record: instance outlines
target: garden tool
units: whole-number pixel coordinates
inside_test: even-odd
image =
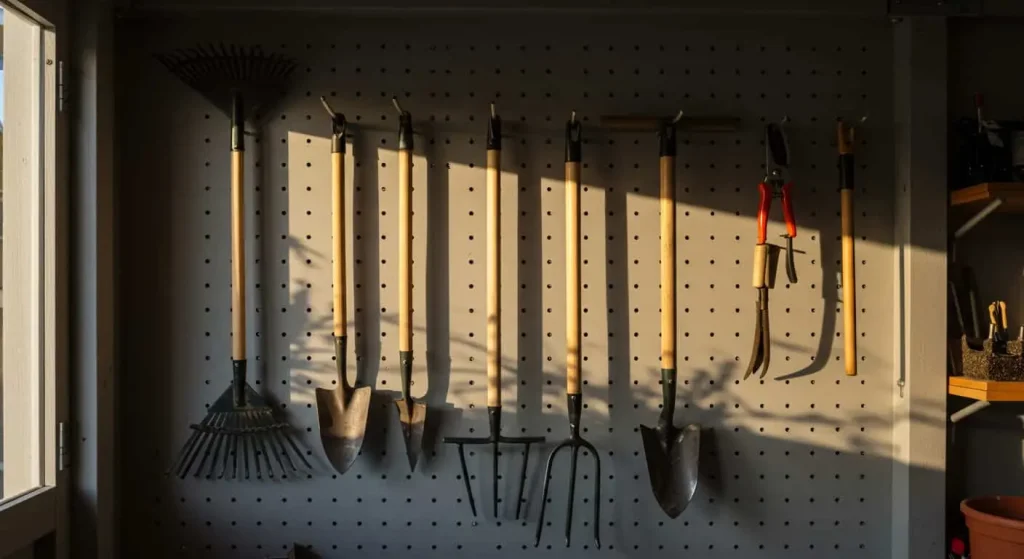
[[[346,147],[346,121],[344,116],[334,112],[325,98],[321,96],[321,101],[330,116],[332,123],[331,154],[332,172],[332,257],[333,295],[333,329],[337,386],[333,389],[317,388],[315,392],[321,441],[329,461],[338,472],[343,474],[350,468],[359,453],[365,434],[371,397],[371,386],[352,387],[347,381],[347,276],[346,269],[347,261],[345,227],[346,214],[344,184],[344,159]]]
[[[842,249],[842,276],[843,300],[845,373],[849,376],[857,375],[856,320],[856,299],[854,229],[854,204],[853,200],[855,171],[854,146],[854,128],[850,126],[840,119],[837,126],[839,156],[838,161],[841,203]]]
[[[171,470],[182,479],[192,470],[197,478],[250,477],[250,461],[254,467],[256,478],[263,478],[263,468],[271,478],[300,470],[292,459],[293,453],[308,471],[312,467],[290,434],[288,424],[276,418],[274,408],[246,382],[246,303],[244,201],[244,125],[248,122],[257,126],[271,104],[282,96],[287,82],[296,67],[296,61],[283,56],[264,53],[259,47],[219,46],[198,47],[156,56],[170,71],[225,113],[231,119],[231,246],[232,384],[209,408],[206,417],[198,424],[191,425],[192,433]]]
[[[500,294],[501,247],[500,226],[501,121],[492,103],[487,132],[487,160],[486,183],[487,211],[487,364],[487,408],[490,431],[488,437],[446,437],[444,442],[457,445],[464,483],[473,515],[478,515],[466,463],[464,445],[492,445],[492,463],[493,515],[498,516],[498,474],[499,444],[525,444],[517,494],[516,519],[520,515],[526,476],[530,444],[545,442],[545,437],[507,437],[501,434],[501,317]]]
[[[398,226],[399,248],[399,342],[402,395],[396,401],[410,468],[414,471],[421,447],[427,411],[427,405],[411,397],[412,353],[412,155],[414,145],[411,113],[401,109],[396,97],[392,101],[399,113],[398,162],[398,173],[399,221]]]
[[[566,547],[570,545],[578,454],[581,448],[586,450],[595,460],[594,493],[594,536],[596,547],[600,549],[600,458],[595,447],[580,436],[580,420],[583,407],[580,374],[580,319],[580,208],[581,126],[574,111],[566,126],[565,150],[566,274],[566,359],[567,402],[569,425],[569,437],[552,450],[547,461],[544,479],[540,513],[536,533],[535,545],[539,546],[542,533],[553,463],[556,454],[563,449],[570,449],[570,471],[565,531]]]
[[[772,249],[767,242],[767,229],[768,215],[773,197],[781,197],[786,225],[787,255],[786,267],[789,282],[796,283],[796,274],[791,240],[796,236],[796,227],[790,197],[792,183],[788,179],[787,169],[789,164],[788,145],[781,125],[773,123],[765,127],[766,175],[759,185],[760,200],[757,218],[758,234],[754,255],[753,284],[758,293],[756,307],[755,336],[751,359],[744,380],[759,369],[761,379],[766,375],[770,362],[770,320],[769,309],[770,265]]]
[[[661,293],[661,378],[663,402],[656,427],[640,426],[640,430],[652,489],[659,504],[670,518],[675,518],[683,512],[695,493],[698,477],[700,426],[692,423],[679,430],[673,423],[677,383],[676,350],[675,182],[676,132],[675,122],[667,119],[662,122],[659,132],[660,157]]]

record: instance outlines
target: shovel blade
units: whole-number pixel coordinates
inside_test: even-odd
[[[346,390],[343,386],[332,390],[316,388],[316,398],[321,442],[325,453],[330,463],[338,472],[343,474],[351,467],[358,455],[364,439],[371,397],[371,388],[367,386]]]
[[[404,440],[406,444],[407,455],[411,470],[415,470],[416,465],[422,443],[427,407],[423,404],[407,398],[397,398],[394,403],[398,408],[400,422]]]
[[[697,487],[699,467],[700,426],[691,424],[680,430],[672,429],[670,434],[660,429],[642,426],[640,428],[652,489],[660,506],[670,518],[676,518],[683,512],[692,499]]]

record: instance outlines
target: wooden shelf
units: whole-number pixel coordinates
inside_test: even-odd
[[[1024,402],[1024,381],[1017,382],[997,381],[986,381],[970,379],[960,376],[949,377],[948,384],[948,390],[949,394],[986,402]]]
[[[951,193],[951,207],[986,204],[1000,198],[1003,202],[995,211],[1001,213],[1024,213],[1024,182],[995,182],[991,183],[984,183],[956,190]]]

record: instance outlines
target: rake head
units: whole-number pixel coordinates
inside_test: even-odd
[[[570,546],[578,454],[581,448],[589,452],[594,459],[595,464],[594,495],[594,538],[596,547],[600,550],[600,481],[601,477],[600,458],[596,448],[590,443],[582,438],[579,433],[579,422],[582,405],[582,394],[567,394],[568,403],[570,430],[570,437],[554,448],[548,458],[544,478],[540,513],[536,531],[535,546],[539,546],[542,533],[553,462],[556,454],[563,449],[569,449],[571,458],[568,501],[565,524],[565,537],[566,547]]]
[[[517,492],[516,519],[520,517],[529,453],[530,444],[545,442],[545,437],[506,437],[500,434],[501,428],[501,406],[488,406],[488,413],[490,432],[490,437],[448,437],[444,439],[445,443],[457,445],[462,470],[462,474],[473,516],[477,516],[476,505],[471,486],[469,474],[465,458],[464,445],[492,445],[492,466],[493,470],[492,485],[494,499],[493,504],[493,517],[498,518],[498,460],[500,456],[499,444],[521,444],[525,445]]]
[[[291,473],[313,470],[311,465],[290,434],[290,425],[276,419],[273,408],[246,383],[244,387],[245,401],[239,406],[235,404],[234,387],[229,388],[210,408],[206,417],[198,424],[191,425],[192,433],[169,472],[184,480],[191,472],[196,478],[217,479],[250,479],[254,473],[256,479],[281,477],[285,478]]]
[[[271,53],[265,53],[260,46],[247,47],[230,44],[209,44],[156,55],[157,60],[188,85],[206,98],[226,115],[231,116],[233,99],[237,95],[244,97],[246,109],[245,119],[255,125],[274,102],[284,95],[287,83],[298,64],[293,58]]]

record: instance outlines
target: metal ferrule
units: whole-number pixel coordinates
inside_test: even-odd
[[[488,120],[487,137],[487,141],[486,150],[502,150],[502,144],[501,118],[497,116],[493,116]]]
[[[347,124],[344,116],[339,114],[332,121],[332,134],[331,153],[346,153],[346,132]]]
[[[855,162],[853,154],[843,154],[839,156],[838,166],[839,170],[839,183],[841,189],[852,189],[854,186],[855,166]]]
[[[231,151],[244,151],[244,125],[245,119],[244,114],[244,103],[241,93],[236,91],[232,96],[231,129]]]
[[[233,404],[237,408],[245,407],[247,403],[245,395],[246,375],[246,367],[247,361],[243,359],[241,360],[232,360],[232,370],[233,374],[232,391]]]
[[[669,156],[673,157],[677,155],[677,150],[676,127],[670,120],[662,120],[659,126],[659,151],[661,157]]]
[[[334,339],[336,366],[337,371],[341,372],[341,376],[343,383],[346,378],[345,374],[347,367],[347,336],[336,336]]]
[[[659,417],[659,423],[666,422],[671,423],[674,412],[676,394],[677,370],[662,368],[661,375],[663,399],[663,407]]]
[[[570,428],[570,434],[571,438],[579,438],[579,430],[582,407],[582,394],[567,394],[567,400],[568,416]]]
[[[399,128],[398,149],[403,150],[412,150],[414,146],[412,123],[411,114],[407,111],[403,111],[399,118]]]
[[[581,125],[579,121],[569,120],[566,125],[565,140],[565,162],[581,162],[581,146],[582,142]]]
[[[497,441],[500,436],[501,424],[501,406],[488,406],[488,417],[490,432],[490,436],[492,440]]]
[[[411,385],[411,380],[412,364],[413,360],[412,351],[400,351],[400,370],[402,387],[403,397],[408,398],[410,397],[409,392]]]

